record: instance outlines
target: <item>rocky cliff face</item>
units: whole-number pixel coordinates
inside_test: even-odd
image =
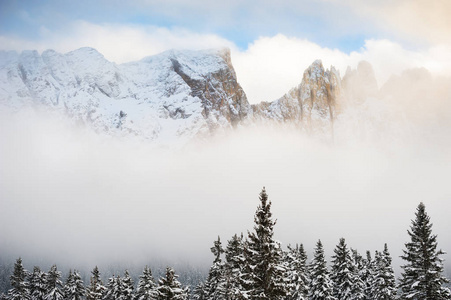
[[[342,92],[341,79],[338,71],[333,67],[329,70],[325,70],[320,60],[317,60],[305,70],[301,83],[279,99],[273,102],[269,103],[264,102],[257,105],[253,105],[253,115],[256,120],[265,121],[275,121],[279,123],[284,123],[289,122],[294,123],[308,132],[323,131],[329,131],[339,108]]]

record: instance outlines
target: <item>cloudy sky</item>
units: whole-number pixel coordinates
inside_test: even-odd
[[[0,49],[13,50],[35,49],[41,51],[51,48],[61,52],[68,52],[84,46],[94,47],[112,61],[119,63],[135,60],[173,48],[184,49],[200,49],[218,47],[228,47],[232,50],[233,62],[237,72],[239,82],[243,85],[250,102],[271,101],[281,96],[300,81],[303,72],[314,59],[322,59],[325,66],[335,65],[344,75],[347,65],[355,67],[360,60],[368,60],[373,64],[379,84],[383,84],[392,74],[399,74],[402,70],[415,67],[425,67],[436,75],[451,75],[451,20],[447,17],[451,11],[451,2],[444,0],[409,0],[387,1],[326,0],[242,1],[237,0],[223,1],[182,0],[90,1],[86,0],[74,1],[13,1],[2,0],[0,4]]]

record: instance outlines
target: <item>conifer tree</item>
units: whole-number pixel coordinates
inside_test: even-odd
[[[375,257],[375,273],[373,287],[373,296],[375,299],[386,300],[392,300],[396,299],[396,294],[397,292],[394,272],[391,266],[391,262],[392,260],[388,250],[387,244],[384,245],[384,250],[382,253],[377,251]]]
[[[74,280],[72,270],[70,270],[67,278],[63,288],[64,292],[64,297],[65,299],[69,299],[71,296],[72,291],[73,293],[74,284]]]
[[[357,300],[364,300],[365,298],[364,292],[365,286],[364,282],[362,278],[362,274],[364,266],[363,265],[363,261],[362,257],[358,252],[357,250],[353,249],[351,249],[352,256],[353,270],[353,278],[352,295],[352,299]]]
[[[366,251],[366,259],[363,259],[363,262],[361,274],[361,278],[363,282],[364,286],[364,291],[363,289],[364,296],[364,300],[373,300],[374,298],[373,294],[374,274],[374,264],[370,251]]]
[[[61,279],[61,272],[57,270],[57,266],[53,265],[48,272],[46,276],[46,291],[45,300],[60,300],[64,299],[63,285]]]
[[[244,257],[243,250],[244,248],[243,243],[243,234],[239,237],[236,233],[228,242],[227,246],[225,250],[225,257],[226,261],[223,268],[223,273],[219,288],[220,288],[221,297],[224,299],[230,299],[228,300],[236,299],[240,293],[242,289],[240,284],[240,280],[241,272],[243,268]]]
[[[334,295],[337,299],[344,300],[349,300],[353,299],[353,293],[352,293],[354,282],[354,269],[352,260],[344,238],[341,238],[338,244],[334,250],[334,254],[335,253],[332,257],[331,279],[333,283],[333,287]]]
[[[327,264],[325,259],[324,250],[321,241],[319,240],[316,246],[314,256],[309,268],[310,273],[309,296],[309,300],[334,300],[332,283],[329,277],[329,272],[327,268]]]
[[[218,289],[222,280],[223,268],[223,264],[221,258],[221,254],[224,253],[220,239],[218,235],[218,240],[214,242],[214,246],[211,248],[211,252],[212,252],[215,258],[209,272],[204,288],[206,296],[206,299],[211,300],[218,300],[222,299],[221,295],[222,293]]]
[[[134,298],[134,285],[132,278],[131,278],[129,273],[128,270],[126,270],[122,279],[121,284],[121,295],[123,300],[133,300]]]
[[[439,257],[445,253],[441,250],[437,250],[437,236],[432,234],[432,223],[430,223],[430,218],[426,213],[424,204],[420,203],[415,214],[415,220],[413,220],[408,234],[412,240],[404,244],[406,248],[403,252],[402,259],[406,260],[406,264],[402,266],[403,271],[399,286],[401,290],[401,299],[426,300],[432,299],[436,300],[451,299],[451,295],[450,290],[442,286],[449,281],[442,275],[443,271],[443,260]]]
[[[204,286],[203,283],[200,282],[195,288],[192,295],[192,299],[195,300],[206,300],[206,294],[204,290]]]
[[[105,295],[103,299],[106,300],[122,300],[122,285],[121,278],[118,276],[114,276],[108,279],[108,283],[106,287],[106,290]]]
[[[100,276],[100,271],[99,271],[97,266],[96,266],[91,273],[92,275],[90,279],[90,286],[87,288],[86,297],[87,300],[99,300],[103,299],[103,296],[106,290],[106,287],[104,286]]]
[[[180,283],[177,279],[177,276],[172,268],[167,267],[165,277],[160,278],[159,282],[159,286],[157,288],[158,296],[157,300],[187,300],[188,296],[187,289],[183,289]]]
[[[22,264],[22,259],[18,258],[14,266],[14,270],[12,275],[10,276],[10,280],[12,288],[8,292],[8,299],[13,300],[26,300],[30,299],[30,295],[28,283],[26,282],[27,272],[24,268]]]
[[[29,280],[31,300],[44,300],[46,293],[46,274],[43,272],[41,270],[38,266],[35,266]]]
[[[247,250],[249,249],[249,243],[247,239],[243,243],[243,260],[241,265],[240,272],[238,278],[238,287],[239,287],[236,291],[236,295],[235,299],[244,300],[251,299],[251,295],[253,291],[254,286],[253,275],[253,266],[250,264],[252,260],[250,259],[251,251]]]
[[[65,300],[80,300],[84,297],[85,293],[85,288],[82,280],[79,274],[75,269],[74,272],[70,271],[65,285],[64,290]]]
[[[151,269],[147,266],[143,269],[143,273],[140,277],[138,284],[136,296],[136,300],[153,300],[157,299],[157,295],[156,284],[154,279],[152,275]]]
[[[287,274],[289,282],[289,291],[286,300],[301,300],[308,299],[308,275],[306,263],[307,257],[302,244],[293,248],[289,245],[285,257],[285,261],[287,270],[288,270]]]
[[[255,214],[254,221],[255,223],[253,232],[249,232],[248,237],[247,248],[245,248],[246,256],[251,272],[246,271],[249,277],[251,290],[247,291],[251,299],[270,299],[275,300],[282,299],[286,296],[288,288],[284,279],[285,273],[282,260],[283,256],[279,243],[275,241],[273,237],[274,233],[274,226],[276,222],[272,220],[271,205],[264,187],[260,195],[260,203]]]

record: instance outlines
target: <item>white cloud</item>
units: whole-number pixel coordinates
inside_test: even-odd
[[[400,44],[386,40],[367,40],[361,49],[347,54],[339,50],[322,47],[307,40],[287,37],[283,35],[277,35],[273,37],[264,37],[260,38],[250,45],[248,49],[242,52],[235,52],[233,56],[233,62],[236,69],[239,81],[246,92],[250,102],[255,103],[262,101],[271,101],[280,97],[301,82],[304,70],[316,59],[321,59],[325,67],[335,66],[343,76],[346,70],[347,66],[356,67],[359,61],[364,60],[369,61],[373,66],[379,85],[385,83],[392,74],[399,74],[404,70],[412,68],[425,67],[434,74],[451,76],[451,49],[445,45],[436,45],[424,50],[410,50],[403,48]]]
[[[346,54],[337,50],[332,50],[327,48],[323,48],[318,45],[307,40],[292,38],[280,34],[273,37],[262,37],[249,46],[246,51],[234,53],[232,58],[237,73],[238,79],[246,92],[250,102],[255,103],[262,101],[271,101],[280,97],[290,89],[301,82],[304,70],[316,59],[322,59],[324,65],[329,65],[332,63],[338,67],[345,68]]]
[[[392,33],[403,39],[408,39],[413,43],[424,42],[435,44],[441,44],[445,43],[450,45],[451,41],[451,37],[450,33],[451,27],[451,20],[449,17],[451,10],[451,2],[447,0],[436,0],[432,1],[426,0],[399,0],[395,1],[387,0],[369,1],[347,0],[328,0],[332,2],[338,2],[354,11],[355,15],[359,15],[379,28]]]
[[[106,58],[117,63],[121,63],[131,61],[138,60],[146,56],[153,55],[173,48],[180,49],[199,49],[223,47],[233,47],[233,43],[223,38],[213,34],[200,34],[182,28],[169,29],[161,27],[149,26],[129,26],[110,24],[99,25],[83,21],[78,21],[62,32],[50,31],[44,28],[41,31],[42,38],[38,41],[32,41],[21,39],[0,36],[0,43],[5,50],[19,50],[34,49],[40,51],[51,49],[65,53],[83,47],[93,47],[103,54]]]

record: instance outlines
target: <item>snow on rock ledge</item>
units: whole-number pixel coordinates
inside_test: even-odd
[[[241,120],[247,117],[250,107],[245,94],[238,82],[230,58],[230,50],[226,49],[201,51],[177,51],[173,50],[135,62],[119,65],[106,60],[102,54],[91,48],[82,48],[63,55],[52,50],[44,51],[41,56],[37,51],[25,51],[20,53],[0,51],[0,105],[17,109],[26,106],[40,106],[63,112],[75,122],[91,127],[96,131],[116,136],[131,135],[150,140],[169,142],[176,140],[189,140],[195,137],[209,135],[218,130],[235,127]]]

